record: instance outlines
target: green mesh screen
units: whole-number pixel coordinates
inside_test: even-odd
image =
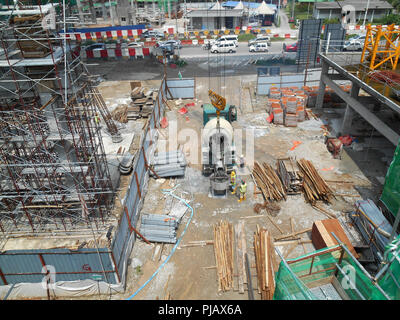
[[[385,182],[382,194],[380,199],[392,214],[396,216],[400,206],[400,143],[396,149],[392,162],[388,170],[386,175]]]
[[[332,247],[322,249],[295,259],[287,260],[287,265],[283,262],[281,262],[275,277],[276,287],[273,300],[315,300],[316,298],[308,288],[317,287],[323,283],[331,282],[334,276],[335,276],[343,290],[351,300],[362,300],[363,298],[367,300],[386,300],[386,298],[364,273],[359,267],[354,259],[349,255],[339,245]],[[350,282],[337,268],[337,264],[341,268],[346,275],[353,280]]]
[[[383,276],[378,282],[382,289],[388,294],[391,299],[396,300],[400,300],[400,240],[400,236],[398,236],[392,243],[388,245],[386,249],[387,255],[387,261],[391,261],[393,257],[395,258],[388,269]]]

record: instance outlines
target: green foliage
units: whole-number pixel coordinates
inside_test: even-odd
[[[396,25],[400,24],[400,15],[396,14],[390,14],[385,17],[385,24],[389,25],[392,24],[396,24]]]
[[[345,37],[346,41],[347,40],[354,37],[358,35],[359,34],[346,34]]]
[[[271,42],[283,41],[286,39],[282,37],[269,37],[271,38]]]
[[[333,18],[329,19],[327,18],[323,20],[323,24],[331,24],[340,23],[340,22],[339,18]]]
[[[400,9],[400,0],[388,0],[389,3],[393,6],[395,10],[399,11]]]
[[[254,34],[250,33],[248,34],[239,34],[238,37],[238,41],[241,42],[246,42],[250,40],[255,38],[256,36]]]

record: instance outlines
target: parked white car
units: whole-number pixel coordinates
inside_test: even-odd
[[[231,42],[225,41],[220,43],[212,45],[211,49],[211,53],[231,53],[236,52],[236,47],[234,43],[235,42]]]
[[[265,42],[266,43],[270,46],[271,46],[271,40],[269,36],[261,35],[256,35],[258,36],[254,39],[248,41],[248,46],[255,45],[257,43]]]
[[[265,42],[261,42],[263,43],[257,43],[253,45],[250,46],[249,49],[250,52],[268,52],[268,44]]]
[[[212,45],[228,41],[234,43],[237,48],[238,46],[238,36],[236,35],[226,35],[214,40],[211,41],[211,45]]]
[[[134,41],[127,43],[123,43],[121,44],[121,48],[142,48],[143,46],[143,42],[135,42]]]
[[[364,43],[357,40],[354,40],[350,41],[346,41],[343,46],[343,51],[362,51],[363,49]]]

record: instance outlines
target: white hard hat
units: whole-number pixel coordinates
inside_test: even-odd
[[[242,153],[240,157],[244,157],[244,155]]]

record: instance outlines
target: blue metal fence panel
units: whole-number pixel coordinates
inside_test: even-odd
[[[128,241],[131,235],[127,218],[125,212],[121,218],[121,219],[112,244],[112,249],[120,276],[122,277],[124,263],[128,257],[126,257]],[[134,172],[137,176],[140,190],[142,194],[147,170],[145,166],[145,155],[150,145],[152,131],[147,130],[141,141],[141,145],[143,149],[140,147],[134,163]],[[135,174],[132,174],[129,188],[126,195],[125,204],[128,209],[130,224],[135,227],[139,216],[139,203],[140,201],[136,178]],[[166,92],[165,81],[162,82],[155,104],[154,111],[150,117],[149,124],[150,129],[154,129],[154,123],[158,124],[163,114],[165,107],[163,102],[162,95],[166,96]],[[159,107],[161,111],[157,111]]]
[[[178,99],[178,98],[187,99],[191,99],[195,97],[195,80],[192,78],[186,78],[184,79],[171,79],[167,80],[167,85],[173,97],[173,98]]]
[[[290,74],[288,75],[280,75],[272,76],[274,75],[263,76],[259,75],[257,78],[257,95],[268,95],[270,87],[279,87],[277,88],[285,87],[289,87],[296,86],[300,88],[304,85],[305,74],[292,75]],[[310,83],[315,83],[319,81],[319,74],[316,72],[308,72],[306,80],[307,85],[313,85]]]
[[[68,281],[90,279],[96,274],[90,271],[103,271],[96,249],[89,248],[87,249],[81,249],[76,254],[67,249],[15,250],[7,251],[0,255],[0,266],[8,284],[19,283],[34,283],[41,282],[44,277],[42,270],[43,266],[39,256],[40,253],[46,266],[54,266],[54,272],[62,274],[56,274],[55,281]],[[99,248],[100,257],[105,271],[108,271],[108,278],[103,280],[113,284],[116,283],[112,261],[110,256],[109,249],[105,248]],[[99,274],[104,276],[104,273]]]

